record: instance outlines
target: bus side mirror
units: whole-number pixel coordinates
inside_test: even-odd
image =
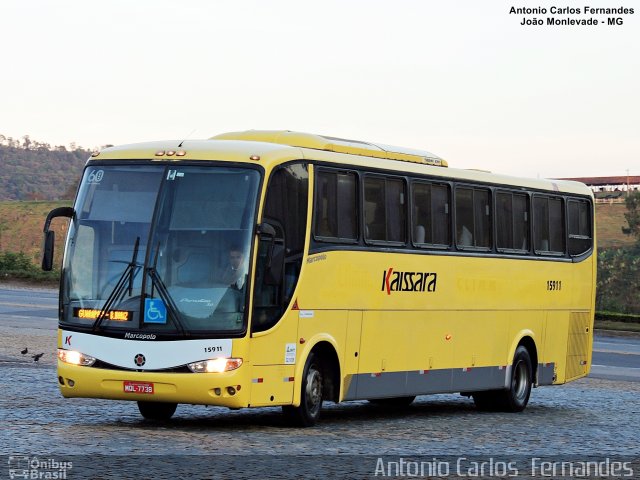
[[[42,267],[42,271],[51,271],[53,268],[54,248],[55,238],[55,231],[46,231],[44,234],[43,246]]]
[[[75,212],[72,207],[59,207],[50,211],[46,218],[43,230],[44,234],[43,245],[42,270],[47,271],[52,271],[53,266],[55,235],[54,231],[49,230],[52,219],[58,217],[64,217],[73,218]]]
[[[272,239],[274,239],[276,235],[276,233],[275,229],[271,224],[264,222],[257,225],[257,233],[260,235],[261,239],[268,237]]]

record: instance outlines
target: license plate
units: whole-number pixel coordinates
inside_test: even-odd
[[[145,382],[123,381],[123,389],[125,393],[146,394],[154,394],[154,383]]]

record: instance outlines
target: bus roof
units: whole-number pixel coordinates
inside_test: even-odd
[[[592,196],[591,190],[585,185],[576,181],[525,178],[500,175],[485,171],[447,168],[447,162],[429,152],[345,139],[288,131],[264,131],[253,130],[245,132],[234,132],[218,135],[207,140],[163,141],[132,144],[106,148],[94,154],[92,160],[140,160],[177,161],[217,160],[259,164],[268,168],[280,163],[301,159],[338,164],[345,167],[362,168],[420,174],[450,180],[476,182],[550,191],[564,192]]]

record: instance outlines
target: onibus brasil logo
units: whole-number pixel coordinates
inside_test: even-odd
[[[437,273],[427,272],[411,272],[395,271],[392,266],[383,272],[382,284],[381,291],[386,291],[389,296],[392,292],[435,292],[437,283]]]
[[[8,462],[10,479],[50,479],[63,480],[67,479],[67,474],[73,467],[72,461],[62,461],[52,458],[45,459],[27,455],[9,455]]]

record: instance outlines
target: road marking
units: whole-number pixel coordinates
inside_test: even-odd
[[[594,348],[617,348],[635,350],[640,352],[640,343],[622,343],[604,342],[594,341]]]
[[[45,305],[25,304],[21,303],[5,302],[0,302],[0,306],[24,307],[31,308],[37,308],[46,309],[57,308],[57,304]]]
[[[37,321],[46,320],[58,320],[58,318],[56,317],[33,316],[18,315],[12,314],[0,313],[0,320],[4,319],[4,318],[8,319],[25,320],[39,320]]]
[[[640,370],[640,367],[623,367],[607,365],[592,364],[592,367],[596,367],[608,369],[627,370]]]
[[[596,353],[620,354],[623,355],[633,355],[637,356],[640,355],[640,352],[632,352],[616,350],[595,350],[594,348],[593,352]]]

